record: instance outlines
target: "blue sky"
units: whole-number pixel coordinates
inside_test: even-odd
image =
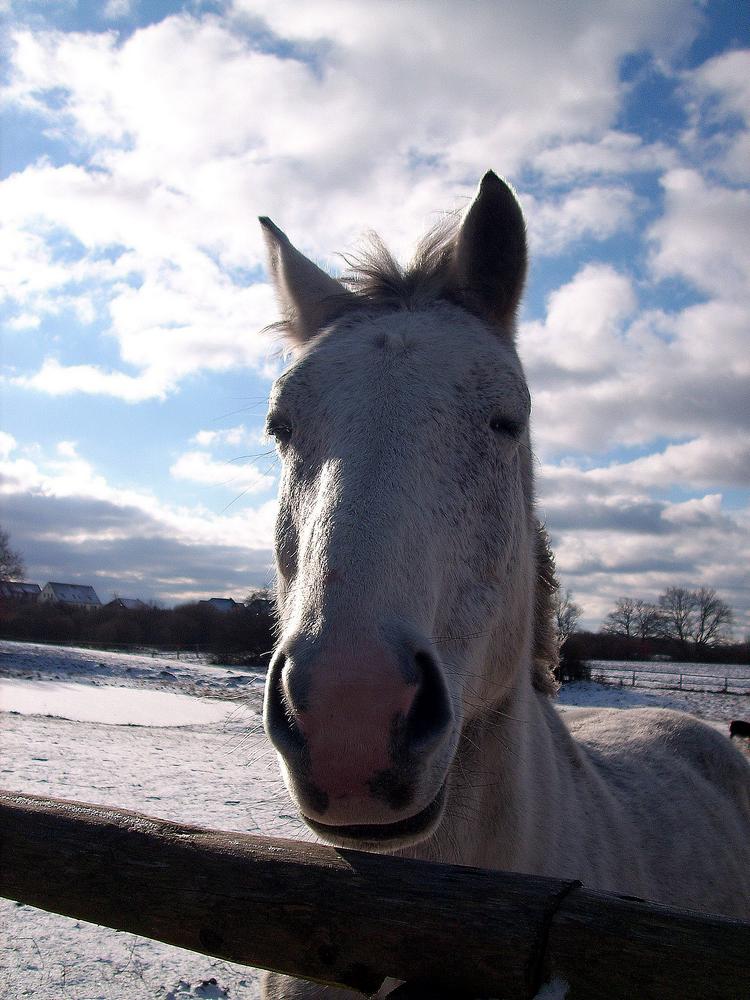
[[[2,521],[26,559],[29,579],[91,582],[104,599],[115,592],[171,603],[209,594],[242,595],[273,580],[271,544],[277,466],[262,432],[265,402],[279,359],[279,345],[258,332],[276,317],[256,217],[268,213],[304,251],[333,270],[366,230],[376,229],[403,258],[441,212],[464,206],[489,166],[515,183],[527,217],[533,260],[518,345],[532,388],[540,506],[554,540],[560,574],[595,627],[620,595],[654,597],[669,585],[714,585],[738,612],[738,636],[750,629],[748,330],[750,315],[750,37],[747,5],[676,0],[545,4],[386,3],[261,0],[226,2],[1,2],[7,44],[2,79],[3,128],[0,170],[2,374]]]

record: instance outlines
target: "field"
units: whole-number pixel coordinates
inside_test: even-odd
[[[275,760],[260,726],[262,677],[245,671],[158,657],[0,642],[0,784],[5,788],[135,809],[173,820],[250,833],[313,839],[294,813],[277,772]],[[185,1000],[189,997],[249,999],[259,996],[254,971],[147,940],[0,900],[1,943],[0,996],[9,1000],[30,996],[38,1000]],[[573,705],[613,706],[660,705],[693,712],[726,733],[729,719],[750,714],[748,697],[694,692],[666,692],[577,683],[566,685],[559,699],[562,711]]]

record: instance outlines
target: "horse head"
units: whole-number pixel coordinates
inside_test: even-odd
[[[501,703],[513,686],[533,679],[519,676],[520,664],[530,664],[537,544],[528,425],[530,396],[514,343],[515,317],[527,269],[523,215],[509,186],[489,172],[461,221],[428,237],[409,268],[402,270],[381,246],[357,267],[347,282],[336,280],[299,252],[269,219],[261,219],[293,363],[273,387],[266,429],[276,440],[283,466],[275,540],[281,636],[269,669],[264,712],[267,733],[278,752],[287,787],[311,829],[334,844],[395,849],[427,837],[441,820],[456,750],[467,722],[480,711]]]

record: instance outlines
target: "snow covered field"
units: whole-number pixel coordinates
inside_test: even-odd
[[[235,831],[312,839],[290,805],[260,723],[263,676],[239,670],[149,656],[0,642],[0,786],[18,791],[83,800],[143,811],[163,818]],[[185,1000],[189,997],[249,999],[258,997],[257,978],[252,970],[147,940],[0,900],[0,996],[6,1000],[29,997],[39,1000]],[[693,712],[727,733],[729,719],[750,716],[749,698],[691,692],[660,692],[578,683],[566,685],[559,699],[562,708],[581,705],[624,707],[652,704]]]

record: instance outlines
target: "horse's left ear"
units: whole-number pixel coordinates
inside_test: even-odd
[[[527,256],[525,226],[520,206],[511,188],[493,172],[489,171],[482,178],[477,195],[467,210],[456,237],[450,276],[451,291],[465,307],[512,335],[516,311],[523,291],[527,267]]]

